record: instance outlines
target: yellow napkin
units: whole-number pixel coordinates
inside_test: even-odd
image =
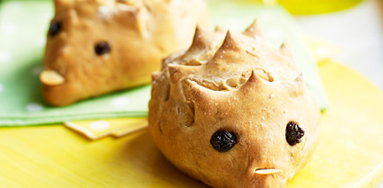
[[[120,137],[129,134],[147,127],[148,124],[146,118],[115,118],[113,119],[87,120],[77,121],[68,121],[64,123],[67,127],[82,134],[88,138],[94,140],[108,136]]]

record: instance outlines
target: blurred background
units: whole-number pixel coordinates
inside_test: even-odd
[[[338,62],[346,65],[356,70],[363,75],[380,88],[383,89],[383,0],[323,0],[323,5],[317,6],[322,8],[316,10],[308,5],[298,6],[294,7],[290,2],[298,3],[298,1],[304,3],[310,1],[292,0],[279,0],[284,3],[289,11],[295,15],[296,20],[306,35],[328,42],[328,48],[315,48],[315,54],[324,57],[331,57]],[[312,2],[317,2],[321,0],[315,0]],[[334,6],[330,6],[333,2]]]

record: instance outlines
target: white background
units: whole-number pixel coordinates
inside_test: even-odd
[[[343,11],[332,13],[327,13],[322,15],[304,16],[294,16],[303,31],[310,36],[325,40],[338,46],[341,51],[334,58],[340,63],[347,65],[360,73],[366,77],[377,86],[383,89],[383,2],[377,2],[380,0],[365,0],[365,1],[352,8]]]

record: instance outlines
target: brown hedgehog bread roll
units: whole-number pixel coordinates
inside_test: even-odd
[[[207,9],[204,0],[55,0],[55,14],[49,29],[44,59],[43,58],[44,70],[39,77],[43,85],[43,92],[46,99],[52,105],[62,106],[70,104],[76,101],[123,89],[149,83],[151,72],[160,70],[161,59],[174,52],[188,47],[192,41],[194,28],[198,24],[206,25]]]
[[[220,29],[212,33],[197,27],[192,46],[185,52],[173,55],[164,60],[162,71],[152,74],[152,97],[149,104],[149,131],[158,147],[168,160],[185,173],[213,187],[243,188],[254,187],[285,187],[295,174],[303,168],[310,158],[318,141],[318,128],[320,116],[320,111],[313,97],[305,86],[301,75],[297,70],[291,54],[285,43],[279,48],[272,47],[262,36],[255,22],[241,34],[226,33]]]

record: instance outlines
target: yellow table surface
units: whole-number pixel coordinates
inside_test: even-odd
[[[110,137],[95,141],[91,141],[61,125],[47,126],[0,128],[0,187],[142,187],[206,187],[203,184],[184,175],[167,162],[155,146],[146,129],[118,139]],[[328,61],[320,64],[320,72],[331,103],[330,107],[323,115],[321,126],[321,139],[312,159],[304,169],[292,181],[288,187],[309,187],[313,188],[338,187],[374,187],[382,180],[383,174],[383,94],[366,80],[356,73],[338,64]]]

